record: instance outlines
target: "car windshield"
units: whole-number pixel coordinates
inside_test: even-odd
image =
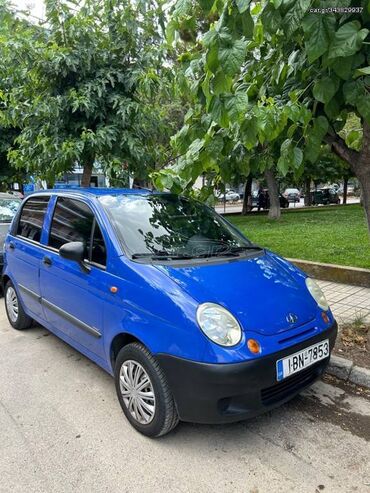
[[[154,194],[149,196],[139,195],[109,195],[100,197],[100,201],[110,217],[121,240],[126,246],[133,258],[148,257],[164,257],[184,258],[205,257],[238,254],[245,250],[256,248],[247,239],[220,216],[208,207],[198,202],[172,194]]]
[[[0,198],[0,222],[11,222],[18,209],[21,202],[22,201],[16,198]]]

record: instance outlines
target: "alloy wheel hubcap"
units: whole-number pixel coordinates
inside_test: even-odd
[[[120,371],[120,390],[125,405],[133,418],[141,424],[148,424],[153,420],[155,412],[155,396],[153,386],[148,374],[142,366],[137,362],[133,360],[127,360],[122,365]]]
[[[18,317],[18,302],[17,295],[13,287],[9,287],[7,290],[6,295],[6,304],[8,313],[10,320],[14,323],[17,321]]]

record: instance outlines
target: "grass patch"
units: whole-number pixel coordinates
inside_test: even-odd
[[[309,210],[283,213],[280,221],[271,221],[264,215],[236,216],[228,216],[228,220],[241,230],[248,238],[260,245],[270,249],[283,256],[321,262],[366,268],[370,268],[370,249],[369,238],[365,221],[364,211],[360,205],[355,204],[343,207],[313,208]]]

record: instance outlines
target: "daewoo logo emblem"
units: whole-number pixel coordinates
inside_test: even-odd
[[[298,318],[296,314],[293,313],[289,313],[286,317],[287,322],[293,324],[293,323],[297,322]]]

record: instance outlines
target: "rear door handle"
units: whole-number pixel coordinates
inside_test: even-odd
[[[52,261],[50,257],[46,256],[44,256],[42,261],[44,265],[49,266],[53,265],[52,264]]]
[[[14,250],[15,249],[15,245],[14,242],[11,241],[9,244],[9,248],[10,250]]]

